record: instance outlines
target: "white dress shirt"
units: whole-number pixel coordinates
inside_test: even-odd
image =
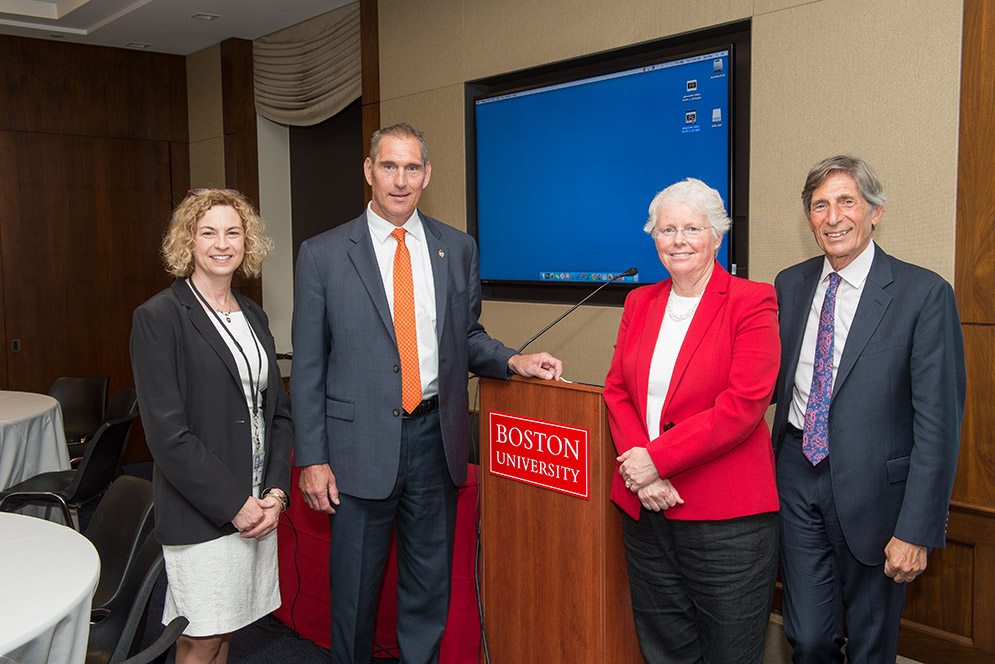
[[[417,211],[400,227],[407,231],[404,237],[410,255],[414,293],[417,342],[419,358],[419,368],[423,399],[438,395],[438,349],[436,303],[433,274],[426,237],[426,231]],[[393,264],[397,243],[391,234],[396,227],[375,213],[368,204],[367,219],[370,233],[388,303],[393,317]]]
[[[837,291],[835,310],[832,372],[834,385],[847,337],[868,275],[873,261],[875,244],[873,240],[851,263],[838,272],[841,278]],[[829,283],[829,275],[834,271],[828,260],[824,259],[822,274],[811,305],[795,374],[794,387],[788,421],[798,429],[804,429],[804,418],[812,383],[816,344],[822,306]]]

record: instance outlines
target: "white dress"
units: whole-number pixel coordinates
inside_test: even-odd
[[[260,539],[244,538],[235,533],[202,543],[186,545],[164,545],[163,550],[168,582],[162,621],[165,625],[178,615],[186,616],[190,622],[183,634],[189,636],[209,636],[232,632],[279,608],[280,604],[277,551],[277,534],[275,530]],[[266,355],[258,345],[242,312],[230,312],[231,324],[210,316],[230,350],[238,367],[250,413],[252,409],[252,399],[246,361],[224,328],[228,328],[238,341],[250,362],[253,386],[267,385],[268,373]],[[265,441],[265,424],[261,415],[252,419],[253,438]],[[259,498],[262,480],[260,472],[256,471],[253,477],[253,495]],[[262,469],[264,452],[261,448],[253,463],[254,469]]]

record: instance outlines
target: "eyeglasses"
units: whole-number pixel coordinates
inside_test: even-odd
[[[197,188],[188,190],[188,195],[203,195],[208,194],[215,191],[222,192],[234,195],[240,195],[240,191],[233,189],[202,188]]]
[[[679,229],[672,227],[668,227],[657,231],[658,236],[661,236],[667,239],[676,239],[678,233],[682,233],[686,239],[692,239],[697,237],[705,230],[712,227],[710,226],[686,226],[685,228]]]

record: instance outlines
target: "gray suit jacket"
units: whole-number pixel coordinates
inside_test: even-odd
[[[296,266],[293,329],[294,354],[291,383],[295,422],[294,465],[329,464],[341,492],[364,499],[384,499],[394,486],[398,469],[402,418],[400,363],[391,315],[364,212],[360,217],[302,243]],[[481,303],[477,245],[469,235],[422,214],[435,284],[439,362],[439,395],[441,427],[450,475],[457,486],[466,480],[469,438],[467,381],[468,371],[488,377],[509,378],[507,361],[516,352],[488,336],[478,321]]]
[[[844,535],[853,555],[867,565],[883,564],[885,546],[892,536],[914,544],[937,548],[945,545],[946,522],[957,461],[966,389],[966,376],[962,334],[954,293],[949,284],[935,273],[895,259],[876,246],[873,262],[841,357],[829,412],[829,455],[836,506]],[[802,338],[824,259],[819,256],[782,271],[774,281],[779,303],[782,362],[775,395],[777,403],[772,436],[776,455],[784,439]]]

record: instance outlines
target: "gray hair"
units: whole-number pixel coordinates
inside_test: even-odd
[[[823,160],[811,168],[807,176],[801,197],[805,214],[808,219],[811,212],[810,207],[814,191],[826,181],[833,173],[844,173],[849,175],[855,180],[860,194],[872,208],[878,208],[884,205],[886,200],[881,183],[873,169],[862,159],[848,155],[836,155]]]
[[[732,221],[728,216],[719,192],[702,181],[694,178],[687,179],[673,184],[656,194],[649,207],[649,217],[643,229],[655,239],[657,234],[656,218],[661,209],[668,203],[677,202],[684,203],[700,214],[704,215],[710,226],[715,240],[719,241],[730,228]]]
[[[371,162],[376,163],[379,151],[381,141],[386,137],[390,136],[398,138],[416,138],[420,143],[423,166],[427,161],[427,145],[423,133],[414,128],[407,123],[402,122],[378,130],[371,136],[369,157]]]

